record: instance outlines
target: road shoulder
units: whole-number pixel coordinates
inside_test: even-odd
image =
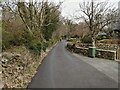
[[[87,63],[95,68],[109,77],[118,83],[118,62],[105,59],[96,58],[92,58],[86,57],[82,55],[80,55],[73,53],[74,56]]]

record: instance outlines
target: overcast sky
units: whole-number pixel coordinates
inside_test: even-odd
[[[76,10],[80,9],[79,8],[79,3],[87,0],[47,0],[50,1],[57,3],[60,1],[64,1],[61,7],[62,9],[62,16],[66,17],[70,17],[75,14]],[[120,0],[108,0],[110,1],[107,0],[109,3],[114,4],[114,6],[118,7],[118,3]],[[107,1],[105,0],[93,0],[98,2],[102,1],[100,2],[105,1]]]
[[[63,1],[63,3],[61,7],[61,13],[63,17],[66,17],[66,18],[71,18],[71,16],[76,15],[77,14],[78,15],[78,13],[76,13],[77,10],[79,10],[79,3],[82,3],[83,1],[88,1],[88,0],[47,0],[51,2],[57,3],[56,4]],[[118,3],[120,0],[93,0],[97,2],[100,2],[101,1],[102,2],[102,1],[108,1],[109,3],[114,4],[114,6],[116,6],[118,8]],[[8,0],[5,0],[5,1],[8,1]],[[29,0],[26,0],[26,1],[29,1]],[[42,0],[40,0],[41,2]],[[4,0],[3,0],[4,1]]]

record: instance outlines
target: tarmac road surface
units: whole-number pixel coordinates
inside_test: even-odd
[[[65,48],[66,43],[65,41],[61,41],[52,49],[48,55],[44,60],[42,64],[38,67],[38,70],[36,74],[33,78],[31,82],[30,84],[29,82],[28,88],[118,88],[118,83],[114,80],[109,77],[95,68],[93,67],[89,64],[85,62],[79,58],[74,56],[72,53],[68,52]]]

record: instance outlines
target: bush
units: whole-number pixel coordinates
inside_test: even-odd
[[[54,42],[53,38],[52,40],[51,38],[48,42],[49,45],[51,46]]]
[[[40,53],[42,51],[40,50],[46,51],[47,46],[48,48],[48,43],[46,42],[41,42],[37,40],[32,40],[34,41],[30,42],[31,43],[26,46],[30,48],[29,49],[35,52],[36,53]]]
[[[5,30],[3,30],[2,33],[2,44],[3,50],[10,48],[12,46],[18,46],[23,45],[23,37],[22,34],[24,33],[19,30],[16,31],[16,33],[10,32],[9,30],[9,32]]]
[[[14,38],[13,35],[10,35],[12,34],[3,30],[2,33],[2,49],[4,50],[8,48],[10,48],[11,44],[11,42],[13,39]]]
[[[66,41],[75,42],[79,39],[77,38],[71,38]]]
[[[16,31],[16,33],[12,34],[14,33],[10,33],[13,35],[13,38],[11,42],[11,45],[15,46],[19,46],[23,44],[24,43],[23,40],[23,35],[22,37],[23,32],[21,31]]]
[[[42,48],[40,47],[42,46],[41,42],[39,42],[35,40],[31,41],[27,46],[28,48],[36,53],[40,53]]]
[[[48,48],[48,43],[46,42],[42,42],[42,43],[41,47],[43,51],[46,51],[47,46]]]
[[[91,36],[85,35],[87,36],[84,36],[81,40],[82,43],[92,43],[92,41]]]
[[[51,39],[48,41],[48,45],[51,46],[57,42],[59,40],[55,39],[51,38],[53,39]]]
[[[71,36],[71,38],[79,38],[79,36],[78,35],[75,35]]]

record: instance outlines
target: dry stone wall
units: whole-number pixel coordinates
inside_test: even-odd
[[[116,49],[120,48],[120,44],[108,44],[98,43],[100,44],[96,44],[96,46],[98,49],[111,50],[118,50]],[[82,43],[76,46],[87,48],[88,48],[92,45],[90,44],[82,44]]]
[[[114,50],[108,50],[100,49],[96,49],[96,57],[101,58],[112,60],[116,60],[116,51]],[[68,50],[78,54],[81,54],[87,56],[89,55],[89,49],[84,47],[74,46],[73,48],[73,45],[69,43],[68,43],[66,47]]]

